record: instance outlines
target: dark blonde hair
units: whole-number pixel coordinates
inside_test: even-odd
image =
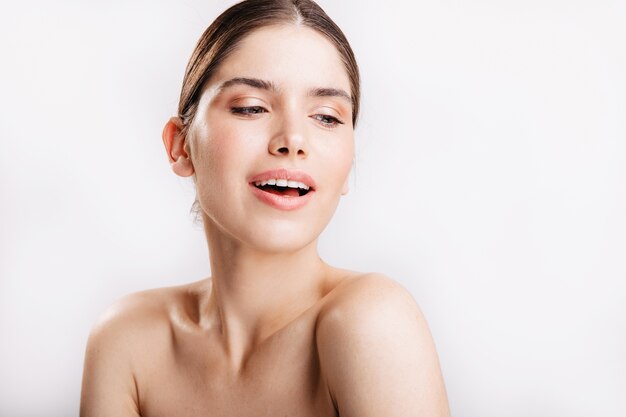
[[[350,81],[352,104],[352,124],[356,125],[359,110],[360,96],[360,80],[359,71],[354,54],[345,36],[338,26],[334,23],[317,3],[311,0],[245,0],[231,7],[218,16],[202,35],[195,48],[186,69],[177,113],[183,122],[183,134],[185,134],[195,115],[203,87],[219,66],[233,51],[242,39],[256,29],[267,26],[287,23],[303,25],[320,33],[334,44],[343,62]]]

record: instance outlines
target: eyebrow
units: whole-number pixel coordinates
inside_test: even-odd
[[[243,77],[236,77],[224,82],[218,87],[218,91],[222,91],[227,88],[237,85],[246,85],[254,88],[276,92],[278,90],[274,83],[260,79]]]
[[[316,97],[337,97],[342,98],[346,100],[350,103],[352,103],[352,96],[345,91],[341,89],[331,88],[317,88],[309,91],[309,96]]]
[[[223,90],[236,85],[244,85],[263,90],[275,92],[279,90],[273,82],[255,78],[241,77],[236,77],[222,83],[218,88],[218,92],[222,92]],[[352,97],[344,90],[336,88],[316,88],[309,90],[308,95],[312,97],[338,97],[344,99],[350,103],[352,103]]]

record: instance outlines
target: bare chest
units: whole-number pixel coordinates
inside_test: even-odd
[[[248,357],[241,369],[234,373],[222,349],[218,348],[210,337],[173,331],[170,346],[154,350],[154,357],[142,369],[141,376],[138,380],[138,391],[141,415],[145,417],[236,417],[240,416],[303,417],[337,416],[320,367],[315,340],[314,323],[302,321],[273,336]]]

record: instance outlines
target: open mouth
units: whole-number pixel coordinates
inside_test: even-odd
[[[300,197],[308,194],[312,188],[301,182],[282,179],[269,179],[267,180],[254,182],[255,187],[265,192],[286,197]]]

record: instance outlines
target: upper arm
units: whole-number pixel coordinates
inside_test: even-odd
[[[428,327],[419,309],[410,294],[394,281],[378,276],[371,276],[358,279],[344,289],[340,295],[330,303],[318,325],[317,341],[323,373],[341,417],[351,417],[386,416],[390,417],[423,416],[449,416],[446,394],[437,356]]]
[[[138,302],[137,296],[133,295],[111,306],[93,327],[88,340],[85,355],[80,410],[80,417],[135,417],[140,416],[138,404],[137,391],[133,369],[135,352],[133,339],[139,325],[136,315],[130,313]]]

